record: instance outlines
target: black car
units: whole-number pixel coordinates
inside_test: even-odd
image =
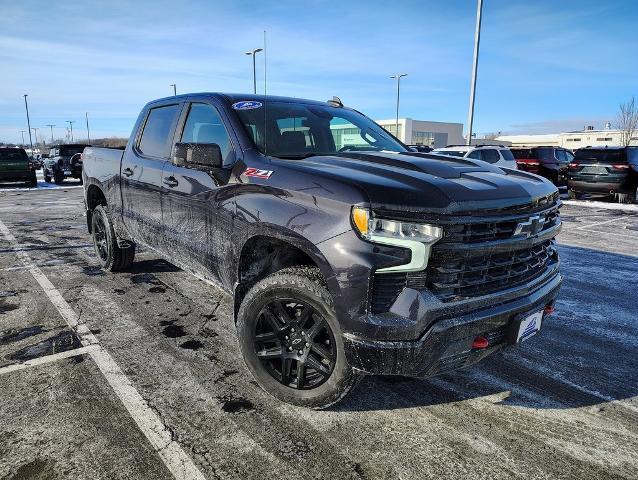
[[[518,169],[524,171],[540,175],[548,179],[558,186],[565,186],[567,181],[568,166],[575,156],[568,150],[560,147],[548,146],[540,146],[538,147],[511,147],[510,149],[516,161]]]
[[[573,161],[569,166],[568,185],[570,198],[576,198],[582,193],[602,195],[612,195],[621,203],[636,203],[638,195],[638,147],[588,147],[577,150]]]
[[[61,184],[67,176],[81,180],[82,176],[82,164],[75,155],[82,152],[89,145],[85,144],[65,144],[52,147],[49,152],[49,158],[43,160],[43,172],[45,181],[50,183],[52,178],[56,184]]]
[[[416,144],[414,145],[407,145],[408,148],[413,151],[417,152],[426,153],[430,152],[434,149],[430,147],[425,145]]]
[[[0,148],[0,181],[21,181],[28,182],[29,186],[37,187],[37,182],[34,162],[29,158],[26,152],[23,148]]]

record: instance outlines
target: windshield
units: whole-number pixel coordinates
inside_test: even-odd
[[[258,150],[269,155],[286,158],[301,158],[313,155],[331,154],[348,151],[371,152],[385,151],[404,152],[409,151],[379,125],[361,114],[351,110],[325,105],[279,102],[267,102],[264,108],[260,102],[253,102],[259,106],[248,108],[237,107],[244,102],[238,102],[233,106],[239,118]]]

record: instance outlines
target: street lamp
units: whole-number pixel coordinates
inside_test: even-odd
[[[396,132],[395,130],[396,137],[400,139],[398,125],[399,127],[399,111],[400,89],[400,79],[403,77],[407,76],[409,74],[403,73],[405,74],[400,74],[391,76],[390,78],[398,80],[397,81],[397,86],[396,109],[396,121],[395,126]]]
[[[171,84],[168,86],[172,86],[173,87],[174,95],[175,97],[176,95],[176,84]]]
[[[71,143],[73,143],[74,139],[73,138],[73,133],[72,124],[76,122],[74,121],[66,121],[68,124],[69,122],[70,130]]]
[[[25,147],[24,146],[25,144],[24,137],[24,130],[21,130],[22,142],[21,146]]]
[[[32,159],[34,154],[33,150],[33,146],[31,134],[30,120],[29,115],[27,99],[28,94],[24,94],[25,107],[26,111],[28,126],[28,130],[30,142],[31,154]]]
[[[35,138],[36,147],[37,147],[38,141],[38,137],[37,132],[39,129],[39,127],[32,127],[31,129],[33,130]]]
[[[86,125],[87,129],[87,144],[91,145],[90,144],[91,142],[90,139],[90,133],[88,116],[88,112],[85,112]]]
[[[55,143],[54,142],[53,131],[53,127],[57,125],[52,124],[48,124],[45,126],[49,126],[51,131],[51,144]]]
[[[482,6],[483,2],[482,0],[478,0],[475,35],[474,50],[471,83],[470,98],[468,116],[468,128],[467,145],[471,145],[473,125],[476,80],[478,64],[480,37],[482,14]]]
[[[253,78],[254,90],[254,94],[256,94],[256,61],[255,59],[256,53],[263,51],[263,48],[256,48],[258,49],[254,49],[251,51],[245,52],[246,55],[252,56],[253,64]]]

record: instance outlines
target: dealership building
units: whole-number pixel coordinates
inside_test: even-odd
[[[398,135],[396,131],[396,119],[388,120],[376,120],[377,125],[378,124],[401,140],[404,143],[410,145],[423,145],[435,148],[444,147],[451,144],[463,144],[463,124],[459,123],[452,123],[416,120],[409,118],[400,118],[398,125]],[[357,145],[361,143],[362,139],[359,133],[359,129],[350,124],[337,124],[330,127],[335,138],[335,142],[338,148],[348,145]]]
[[[594,147],[623,145],[623,132],[619,130],[611,128],[609,124],[604,129],[598,130],[591,126],[581,130],[554,134],[524,135],[503,135],[496,137],[494,141],[499,141],[516,146],[558,146],[573,150],[584,147],[590,146]],[[630,138],[630,145],[638,145],[638,133]]]

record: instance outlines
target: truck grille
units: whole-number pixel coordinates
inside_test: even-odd
[[[511,207],[502,211],[485,211],[444,216],[436,219],[415,213],[377,212],[379,216],[400,220],[433,223],[441,226],[445,232],[443,238],[433,246],[427,269],[422,272],[398,273],[377,273],[373,276],[369,306],[371,313],[387,312],[405,287],[421,290],[427,288],[443,302],[451,302],[494,293],[521,285],[542,276],[552,264],[558,263],[558,257],[550,231],[557,233],[560,226],[559,208],[560,204],[557,195],[551,195],[527,206]],[[533,215],[545,220],[533,234],[541,236],[534,245],[525,240],[525,235],[516,235],[517,226],[530,220]]]
[[[527,282],[541,275],[552,260],[558,260],[551,239],[531,247],[508,252],[468,258],[451,258],[446,256],[440,259],[435,250],[427,269],[427,287],[438,297],[443,301],[461,300],[466,298],[490,294],[507,288],[511,288]]]

